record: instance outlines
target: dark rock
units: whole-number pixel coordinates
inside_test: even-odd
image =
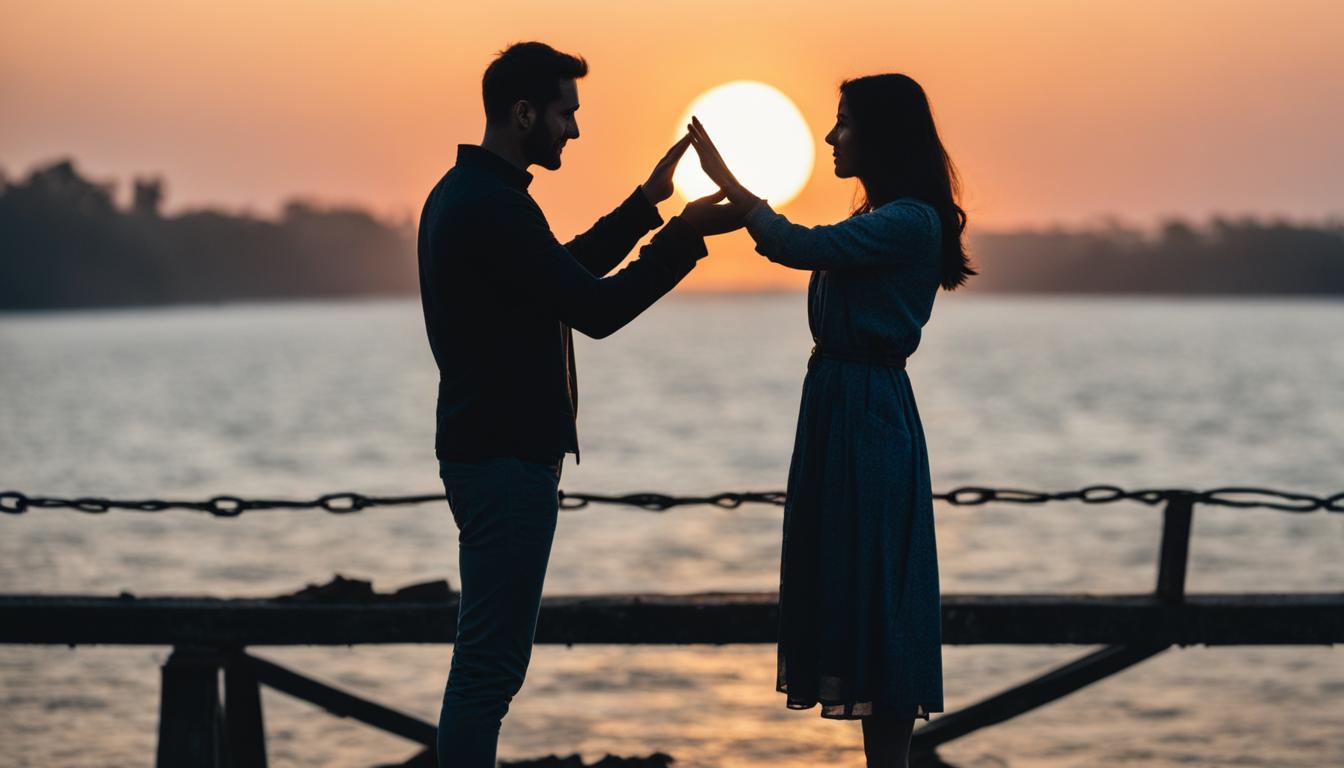
[[[412,602],[419,603],[448,601],[456,594],[446,580],[437,580],[403,587],[392,593],[379,593],[374,591],[370,581],[348,578],[338,574],[325,584],[310,584],[298,591],[290,594],[277,596],[274,600],[284,602],[292,601],[341,603],[354,602]]]
[[[349,579],[337,573],[329,582],[319,585],[310,583],[304,588],[291,594],[278,596],[274,599],[281,601],[344,602],[354,601],[358,602],[371,600],[375,595],[370,581],[355,579]]]
[[[419,584],[409,585],[396,590],[391,597],[396,600],[410,602],[437,602],[448,601],[456,594],[447,580],[437,580]]]

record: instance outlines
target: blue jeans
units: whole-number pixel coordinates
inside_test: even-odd
[[[438,767],[443,768],[494,768],[500,726],[511,701],[522,686],[530,658],[545,574],[557,522],[559,467],[513,459],[499,459],[478,463],[440,462],[440,473],[459,534],[460,600],[455,644],[437,731]]]

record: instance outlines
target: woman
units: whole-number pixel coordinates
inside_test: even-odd
[[[809,321],[815,344],[808,366],[788,482],[781,571],[777,688],[793,709],[820,705],[823,718],[861,719],[868,766],[906,766],[914,718],[942,711],[940,600],[927,449],[904,361],[916,348],[939,286],[951,291],[973,275],[961,240],[967,217],[957,203],[958,180],[935,129],[927,98],[918,83],[902,74],[884,74],[847,81],[841,85],[837,122],[825,138],[833,148],[836,176],[858,179],[864,196],[851,217],[836,224],[809,228],[791,223],[735,180],[697,118],[689,128],[703,168],[744,215],[758,252],[782,266],[810,271]]]

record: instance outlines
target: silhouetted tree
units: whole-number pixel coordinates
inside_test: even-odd
[[[130,209],[119,211],[113,203],[114,185],[84,179],[68,159],[34,169],[26,180],[0,185],[0,309],[120,305],[297,297],[411,294],[418,285],[411,224],[384,224],[365,212],[351,208],[325,209],[309,203],[290,203],[279,221],[203,210],[162,217],[163,181],[157,178],[136,178]]]
[[[132,206],[132,212],[138,215],[150,217],[158,217],[160,206],[164,196],[162,179],[143,177],[134,179],[134,192]]]

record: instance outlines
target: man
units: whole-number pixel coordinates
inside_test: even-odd
[[[605,277],[646,233],[663,222],[655,206],[672,194],[672,173],[690,141],[684,137],[661,159],[646,182],[586,232],[561,246],[528,191],[530,165],[558,170],[565,143],[579,137],[577,80],[588,72],[585,61],[532,41],[507,48],[487,69],[482,82],[487,124],[481,146],[459,145],[457,161],[430,193],[422,212],[418,247],[422,302],[430,345],[439,368],[436,450],[446,494],[459,532],[461,598],[454,651],[438,729],[438,759],[440,767],[493,768],[501,720],[524,681],[558,509],[558,482],[564,453],[579,455],[576,431],[577,388],[570,327],[596,339],[612,334],[673,288],[707,252],[702,238],[741,227],[741,210],[716,205],[723,193],[692,202],[666,225],[624,270]]]

